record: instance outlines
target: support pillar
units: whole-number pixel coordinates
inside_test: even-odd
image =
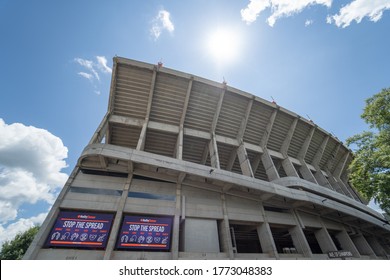
[[[352,237],[352,240],[358,250],[361,255],[367,255],[374,259],[376,259],[376,255],[374,251],[369,244],[365,238],[362,233],[360,233]]]
[[[336,234],[336,237],[340,243],[340,244],[343,249],[343,250],[350,251],[355,258],[360,258],[361,255],[360,254],[350,237],[345,229],[343,229],[343,230]]]
[[[264,148],[264,151],[261,157],[262,162],[267,174],[269,181],[272,181],[280,178],[280,177],[276,168],[271,157],[267,148]]]

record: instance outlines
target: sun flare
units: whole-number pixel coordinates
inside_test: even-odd
[[[211,57],[219,63],[230,63],[235,61],[238,59],[241,49],[241,45],[242,39],[239,32],[237,30],[229,28],[220,28],[210,33],[207,42],[208,53],[209,53]]]

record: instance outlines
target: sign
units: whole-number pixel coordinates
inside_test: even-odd
[[[129,216],[125,216],[122,225],[118,238],[116,248],[121,249],[155,250],[170,250],[170,245],[172,222],[172,218],[166,217],[151,217]]]
[[[329,258],[340,258],[353,257],[353,254],[349,251],[332,251],[328,252],[328,254]]]
[[[85,212],[79,212],[61,211],[58,216],[56,221],[46,241],[46,246],[51,247],[88,248],[98,248],[105,249],[114,215],[108,214]]]

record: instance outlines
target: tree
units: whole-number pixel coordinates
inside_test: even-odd
[[[355,147],[354,152],[354,158],[349,166],[350,176],[350,181],[353,185],[365,198],[369,200],[373,199],[381,208],[385,212],[390,215],[390,87],[367,99],[363,114],[361,116],[370,126],[373,131],[366,131],[360,134],[351,137],[347,139],[347,145]]]
[[[18,260],[22,259],[25,253],[33,240],[39,229],[39,226],[35,226],[22,233],[17,234],[14,239],[10,241],[6,241],[3,245],[0,254],[0,259],[3,260]]]

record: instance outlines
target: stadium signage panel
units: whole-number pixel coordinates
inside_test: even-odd
[[[116,248],[121,249],[157,250],[169,250],[170,248],[172,222],[172,218],[168,217],[154,217],[132,216],[128,215],[124,217]]]
[[[353,256],[352,252],[348,251],[332,251],[328,252],[328,254],[329,258],[338,258],[353,257]]]
[[[55,223],[51,230],[46,242],[46,246],[51,247],[87,248],[91,248],[104,249],[106,246],[114,215],[112,214],[101,213],[83,212],[60,211]]]

